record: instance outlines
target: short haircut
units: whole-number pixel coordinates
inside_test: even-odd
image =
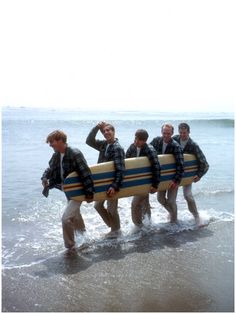
[[[172,133],[174,133],[174,126],[170,123],[164,123],[162,126],[161,130],[163,131],[164,127],[167,127],[172,129]]]
[[[190,133],[190,126],[186,123],[180,123],[178,126],[178,130],[180,131],[181,129],[185,129],[189,132],[187,133]]]
[[[59,130],[56,130],[52,132],[47,136],[46,141],[46,143],[49,143],[55,140],[57,141],[62,140],[62,142],[66,143],[67,141],[67,136],[64,132]]]
[[[109,123],[105,124],[105,125],[102,130],[102,133],[104,133],[103,129],[104,131],[104,128],[108,127],[110,129],[114,132],[115,132],[115,129],[113,125]]]
[[[143,140],[145,141],[147,140],[149,135],[147,131],[143,129],[138,129],[135,133],[135,138],[136,136],[139,140]]]

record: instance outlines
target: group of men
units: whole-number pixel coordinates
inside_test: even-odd
[[[98,163],[112,161],[114,162],[115,174],[113,182],[107,191],[108,198],[105,206],[105,201],[96,201],[94,206],[97,211],[107,226],[111,229],[107,236],[112,237],[118,236],[120,232],[120,219],[118,209],[118,199],[115,194],[122,188],[122,183],[124,178],[125,164],[125,158],[139,157],[144,156],[148,157],[151,165],[152,177],[150,193],[157,193],[157,199],[169,213],[171,223],[177,223],[177,206],[176,202],[178,187],[184,172],[184,153],[194,154],[197,160],[198,166],[197,174],[194,178],[194,182],[199,181],[204,174],[208,171],[209,166],[203,153],[198,144],[190,138],[190,126],[186,123],[180,123],[178,127],[179,131],[179,135],[173,136],[174,132],[174,126],[168,123],[163,124],[161,128],[162,136],[155,137],[148,145],[148,132],[142,129],[136,130],[134,142],[131,144],[126,153],[115,136],[115,127],[107,122],[101,121],[89,132],[86,142],[89,146],[99,151]],[[54,188],[58,188],[62,190],[62,184],[67,175],[76,170],[82,181],[87,202],[93,202],[94,186],[90,170],[82,153],[79,149],[75,149],[68,146],[66,134],[60,130],[56,130],[48,135],[46,141],[55,150],[49,162],[49,166],[45,171],[41,179],[44,189]],[[66,208],[62,217],[63,236],[65,245],[69,252],[76,252],[75,233],[76,231],[84,233],[85,229],[84,221],[80,212],[81,202],[72,200],[68,200]],[[158,191],[158,187],[160,182],[160,165],[158,159],[158,154],[173,154],[176,164],[176,173],[167,191]],[[149,194],[147,194],[133,196],[131,207],[131,214],[133,223],[138,227],[142,227],[144,216],[147,214],[150,219],[151,213],[149,198]],[[193,214],[197,224],[200,224],[200,218],[192,192],[192,183],[183,187],[184,198],[186,199],[189,211]],[[105,140],[99,140],[96,137],[99,130],[103,135]]]

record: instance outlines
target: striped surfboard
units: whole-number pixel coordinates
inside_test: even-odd
[[[151,170],[150,163],[147,157],[138,157],[134,158],[125,159],[125,174],[122,187],[115,197],[118,198],[126,197],[148,193],[151,185]],[[114,174],[114,166],[113,162],[106,162],[90,166],[90,168],[94,182],[95,191],[94,198],[95,201],[104,200],[108,198],[106,192],[113,180]],[[175,160],[172,154],[158,155],[161,168],[161,182],[158,189],[160,191],[168,189],[169,185],[175,174]],[[81,201],[85,200],[83,186],[77,173],[73,171],[65,180],[63,186],[66,196],[70,199]],[[180,184],[181,186],[189,184],[193,181],[193,177],[197,174],[197,161],[194,155],[184,154],[184,175]]]

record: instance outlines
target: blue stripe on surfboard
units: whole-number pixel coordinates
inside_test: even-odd
[[[133,169],[129,169],[125,170],[125,174],[123,175],[128,176],[138,174],[142,174],[144,173],[151,172],[151,167],[149,166],[147,167],[137,168]],[[106,179],[113,178],[115,174],[115,171],[110,171],[112,172],[108,172],[96,174],[92,174],[92,177],[93,181],[101,180]],[[77,183],[82,181],[78,178],[80,177],[75,176],[75,177],[66,178],[64,183],[67,184],[72,184]],[[163,165],[161,166],[161,170],[167,170],[171,169],[174,170],[175,168],[175,164],[169,164],[167,165]],[[185,168],[188,167],[193,166],[197,164],[196,160],[192,160],[194,161],[189,161],[185,162]]]
[[[123,183],[122,188],[127,188],[131,187],[144,185],[149,184],[151,184],[152,181],[151,178],[144,178],[146,179],[141,179],[124,182]],[[67,191],[65,192],[67,196],[67,197],[71,198],[72,197],[80,196],[84,195],[84,193],[83,189],[75,189],[77,190]],[[107,190],[110,186],[110,184],[104,184],[106,185],[96,186],[95,187],[95,193],[97,193],[106,192]],[[170,175],[167,175],[161,176],[161,182],[162,182],[174,179],[174,174]],[[184,178],[190,177],[196,175],[197,172],[195,171],[185,173]]]
[[[140,174],[140,175],[144,173],[151,172],[151,167],[142,167],[144,168],[140,168],[125,170],[125,171],[124,175],[127,176],[131,175]],[[110,179],[114,178],[115,174],[115,171],[110,171],[112,172],[107,172],[99,174],[92,174],[92,177],[93,181],[108,179]],[[64,184],[71,184],[81,182],[80,178],[76,176],[74,177],[70,177],[65,179]]]
[[[92,174],[92,177],[93,181],[101,180],[106,179],[110,179],[114,178],[115,174],[115,171],[111,171],[113,172],[109,172],[98,174]],[[64,184],[71,184],[78,183],[80,182],[81,184],[81,180],[80,177],[76,176],[72,177],[67,177],[64,182]]]
[[[151,179],[148,178],[146,179],[137,180],[129,182],[124,182],[122,186],[122,188],[128,188],[128,187],[144,185],[149,184],[151,183]],[[83,189],[81,189],[79,190],[67,191],[66,194],[69,198],[72,197],[84,195]],[[104,185],[95,187],[95,193],[97,193],[106,192],[111,185],[110,184],[106,184]],[[134,183],[135,181],[135,185]]]
[[[92,174],[92,177],[93,181],[108,179],[110,179],[114,177],[115,175],[115,171],[111,171],[109,172],[100,173],[96,174]],[[125,176],[137,174],[142,174],[147,172],[151,172],[151,167],[149,166],[150,167],[146,167],[131,169],[125,170]],[[79,182],[81,182],[79,178],[80,177],[74,176],[76,177],[72,177],[66,178],[65,184],[71,184]]]
[[[172,164],[167,164],[161,165],[161,170],[177,169],[176,168],[176,164],[174,163],[170,163]],[[184,168],[185,168],[197,165],[197,160],[192,160],[188,161],[184,161]]]

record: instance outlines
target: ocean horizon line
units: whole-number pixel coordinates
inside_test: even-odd
[[[123,108],[111,109],[101,108],[97,109],[91,108],[77,107],[79,108],[69,107],[58,107],[60,108],[52,107],[48,107],[40,106],[36,107],[30,106],[15,106],[5,105],[7,106],[2,106],[2,110],[36,110],[48,111],[67,112],[77,112],[79,111],[85,113],[94,113],[98,111],[99,109],[99,112],[114,113],[131,113],[129,114],[135,113],[133,114],[140,113],[144,113],[148,114],[152,113],[156,114],[160,113],[161,114],[187,114],[185,115],[194,114],[204,115],[215,114],[229,114],[234,115],[234,111],[229,111],[225,110],[225,111],[220,110],[212,111],[190,110],[192,111],[181,110],[181,108],[175,111],[169,110],[162,110],[160,109],[156,110],[151,108],[146,110],[142,109],[127,109]]]

